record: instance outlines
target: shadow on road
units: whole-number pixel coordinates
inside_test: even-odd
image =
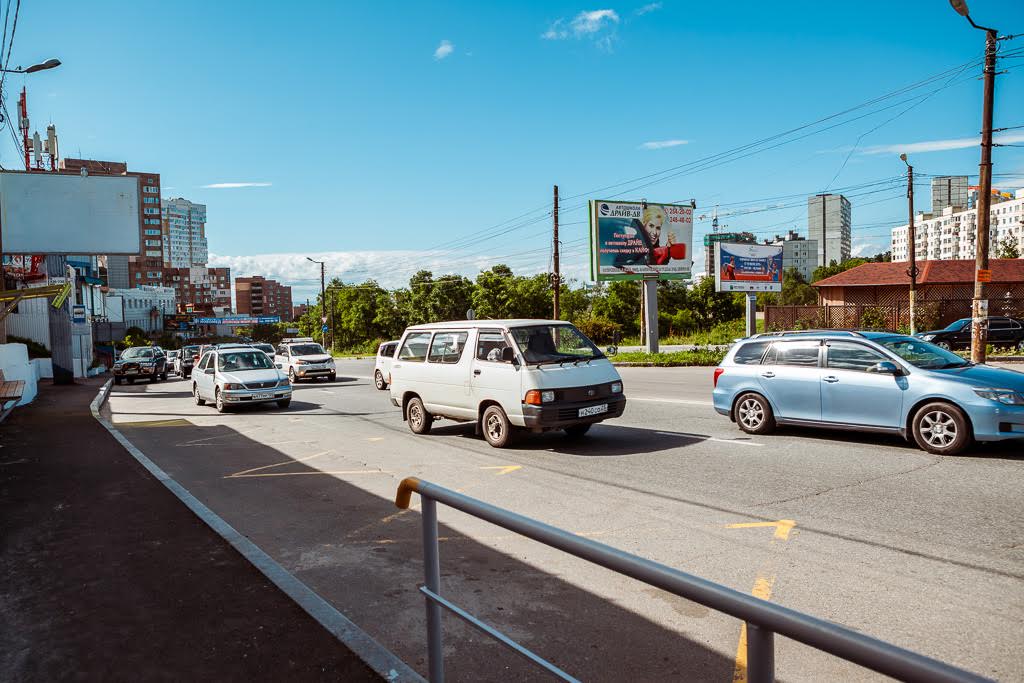
[[[904,449],[912,453],[927,454],[914,443],[897,435],[839,430],[803,428],[786,426],[780,426],[776,434],[799,438],[813,442],[826,441],[832,444],[839,442],[866,445],[875,444]],[[1021,441],[1010,440],[1001,442],[975,443],[964,452],[956,456],[943,456],[951,459],[960,458],[1024,460],[1024,449]],[[771,436],[761,437],[770,440]]]
[[[183,423],[132,428],[130,424],[118,425],[134,444],[197,497],[414,668],[426,674],[424,601],[417,589],[423,579],[420,515],[416,510],[398,511],[393,502],[312,467],[294,458],[223,425],[204,427]],[[697,640],[698,634],[723,633],[728,641],[718,644],[726,653],[734,647],[739,625],[734,619],[668,594],[648,597],[642,585],[621,577],[620,592],[636,596],[628,608],[543,569],[550,552],[539,545],[528,557],[512,557],[443,523],[462,514],[443,507],[439,509],[443,595],[581,679],[602,681],[647,680],[728,681],[735,663]],[[449,680],[538,680],[540,671],[451,616],[444,617],[446,662]],[[604,454],[635,452],[637,432],[619,427],[588,441],[587,451],[604,446]],[[388,483],[372,480],[378,490],[394,491],[403,474],[368,471],[357,476],[386,477]],[[637,614],[658,607],[663,614],[667,602],[674,628],[668,628]],[[570,560],[570,574],[592,577],[597,569],[581,560]],[[680,445],[680,440],[665,435],[656,441],[663,449]],[[511,536],[505,530],[489,526],[498,542]],[[489,503],[515,508],[514,500],[490,499]],[[542,441],[563,443],[569,453],[574,447],[553,435]],[[198,452],[188,444],[207,444]]]

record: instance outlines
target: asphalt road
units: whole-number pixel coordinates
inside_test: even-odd
[[[1000,680],[1024,680],[1024,504],[1024,453],[1019,446],[981,446],[960,457],[933,457],[893,437],[793,430],[752,439],[710,408],[710,368],[623,368],[628,406],[623,418],[599,425],[577,443],[556,433],[521,437],[510,450],[493,450],[467,426],[439,421],[430,436],[414,436],[370,380],[372,361],[341,361],[337,383],[299,384],[289,410],[266,406],[225,414],[193,404],[186,381],[115,387],[107,409],[128,438],[196,496],[398,655],[425,674],[425,630],[419,513],[398,511],[392,502],[399,480],[412,475],[723,584],[847,626]],[[583,680],[733,680],[740,622],[441,507],[443,594]],[[450,680],[532,680],[539,676],[530,665],[451,617],[445,617],[447,666]],[[776,653],[777,677],[787,681],[865,680],[874,676],[864,670],[780,637]],[[793,519],[795,527],[750,526]]]

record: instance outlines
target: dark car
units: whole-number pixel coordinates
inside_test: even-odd
[[[175,362],[175,372],[180,376],[184,378],[189,378],[193,369],[196,355],[199,349],[199,345],[187,345],[182,348]]]
[[[1004,316],[990,316],[988,320],[988,343],[995,347],[1009,347],[1018,348],[1024,345],[1024,321]],[[971,318],[963,318],[952,323],[944,329],[917,333],[917,337],[946,349],[962,349],[969,348],[971,344]]]
[[[159,379],[166,380],[168,372],[167,357],[163,350],[158,347],[129,347],[122,352],[120,357],[115,363],[112,371],[115,384],[121,384],[124,379],[130,384],[134,383],[135,379],[148,378],[151,383]]]

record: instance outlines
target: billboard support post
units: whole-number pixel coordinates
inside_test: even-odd
[[[643,287],[642,291],[644,307],[644,320],[646,331],[646,351],[653,354],[659,353],[658,314],[657,289],[658,283],[657,279],[646,279],[642,281]]]
[[[746,314],[746,337],[750,337],[756,334],[757,329],[756,324],[756,305],[757,297],[756,293],[751,292],[746,294],[745,306]]]

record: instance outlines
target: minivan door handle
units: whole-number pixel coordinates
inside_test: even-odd
[[[775,373],[770,371],[769,371],[762,373],[762,377],[768,378],[772,378],[775,377]]]
[[[839,381],[838,377],[834,376],[825,376],[824,378],[823,376],[823,381],[830,383],[835,383]]]
[[[474,375],[479,375],[481,374],[481,370],[479,369],[474,369],[473,372]]]

